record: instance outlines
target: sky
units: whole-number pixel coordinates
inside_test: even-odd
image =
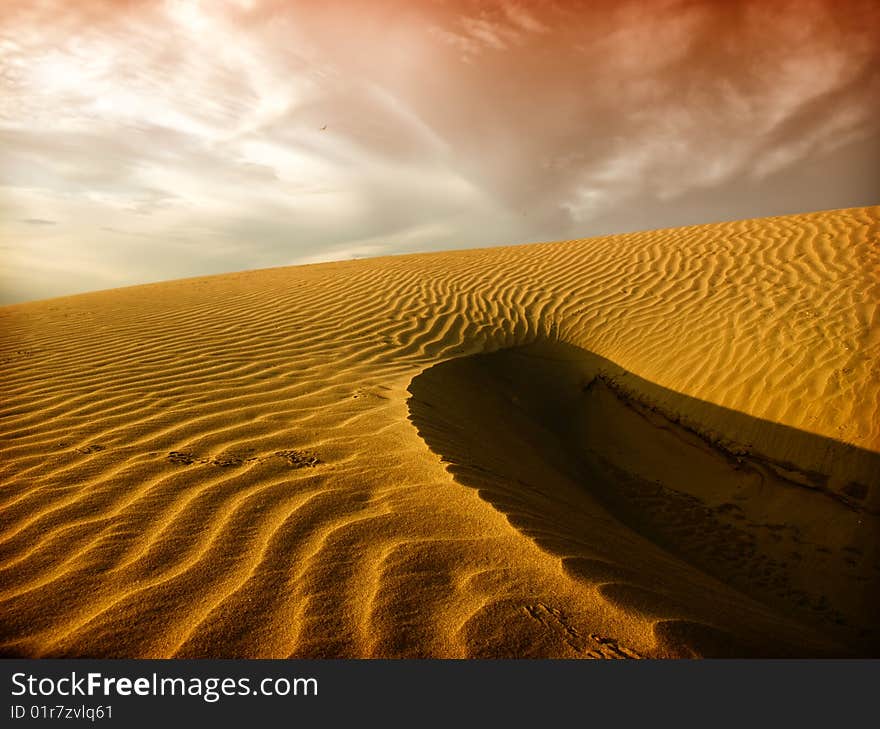
[[[651,0],[610,2],[417,0],[300,0],[1,0],[0,5],[0,304],[204,274],[401,253],[534,242],[880,203],[880,9],[873,0],[754,0]]]

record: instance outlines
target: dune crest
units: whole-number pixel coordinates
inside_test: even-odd
[[[877,655],[876,611],[880,576],[880,413],[879,207],[871,207],[525,246],[372,259],[196,278],[0,308],[0,479],[0,651],[9,656],[551,656],[611,658],[708,655]]]

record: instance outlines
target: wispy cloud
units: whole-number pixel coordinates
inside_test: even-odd
[[[279,0],[140,0],[123,4],[110,0],[6,0],[0,31],[0,298],[10,300],[187,275],[368,255],[570,237],[707,220],[869,203],[880,193],[876,158],[880,129],[872,101],[880,94],[880,15],[869,1],[780,3],[685,1],[592,3],[377,0],[373,3],[290,3]],[[833,158],[838,177],[817,186],[805,172]]]

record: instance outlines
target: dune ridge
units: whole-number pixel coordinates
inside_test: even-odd
[[[877,626],[870,609],[880,580],[878,453],[880,449],[880,348],[878,206],[534,245],[370,259],[195,278],[0,308],[0,449],[0,651],[26,656],[500,656],[637,657],[711,655],[877,655]],[[720,525],[751,544],[748,560],[714,536]],[[571,362],[522,369],[522,352]],[[764,479],[745,487],[729,458]],[[707,479],[690,478],[692,458],[699,460]],[[565,420],[579,429],[556,432],[546,424]],[[620,443],[645,457],[634,467]],[[751,525],[795,524],[797,533]]]

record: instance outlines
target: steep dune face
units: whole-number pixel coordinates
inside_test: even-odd
[[[752,424],[756,442],[735,450],[682,424],[677,414],[662,413],[644,394],[657,389],[610,362],[564,343],[541,341],[529,346],[451,360],[426,370],[411,383],[410,416],[431,449],[442,455],[457,482],[474,488],[524,534],[561,559],[565,571],[596,586],[603,598],[656,614],[655,634],[661,648],[674,655],[707,649],[713,655],[798,655],[811,641],[794,623],[814,625],[823,636],[835,636],[843,643],[877,649],[876,611],[880,596],[876,565],[855,558],[878,553],[878,532],[857,501],[824,489],[821,474],[801,472],[795,464],[774,462],[760,454],[763,443],[799,440],[802,448],[824,449],[880,473],[880,455],[769,422]],[[683,407],[699,417],[718,406],[677,398]]]
[[[13,306],[0,310],[2,381],[0,528],[0,643],[9,655],[192,656],[504,656],[876,655],[880,423],[879,208],[866,208],[528,246],[356,261],[192,279]]]

